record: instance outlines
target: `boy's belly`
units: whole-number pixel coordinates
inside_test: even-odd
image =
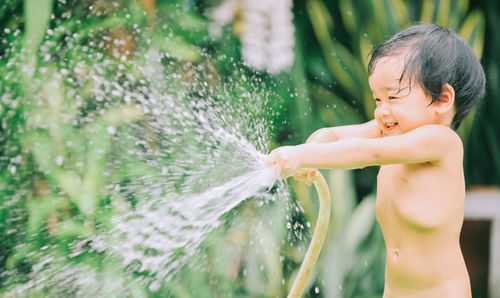
[[[461,252],[459,247],[448,248],[436,246],[436,250],[432,252],[425,252],[419,251],[422,247],[417,245],[413,246],[410,241],[407,246],[396,247],[388,245],[386,249],[387,256],[386,267],[386,284],[384,293],[384,297],[455,297],[459,298],[471,296],[470,291],[469,278]]]
[[[470,287],[467,280],[466,283],[462,277],[456,277],[458,278],[451,279],[445,282],[441,283],[436,286],[431,288],[419,289],[412,292],[403,292],[395,290],[386,284],[384,290],[383,298],[399,298],[403,297],[408,298],[472,298]]]
[[[376,216],[382,230],[386,246],[386,274],[385,297],[471,297],[470,284],[467,271],[459,245],[459,239],[463,218],[465,198],[465,188],[461,181],[457,185],[443,182],[442,173],[432,166],[389,165],[381,167],[378,178],[377,193],[377,199],[375,207]]]

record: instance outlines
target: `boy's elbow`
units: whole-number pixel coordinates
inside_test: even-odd
[[[334,127],[330,127],[326,128],[322,128],[313,133],[307,140],[306,143],[325,143],[337,141],[339,138],[337,133]]]

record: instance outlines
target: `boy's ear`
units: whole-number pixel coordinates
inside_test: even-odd
[[[450,84],[446,83],[447,84],[444,84],[442,88],[441,93],[439,100],[435,102],[436,104],[436,111],[440,113],[444,113],[452,109],[454,105],[455,95],[454,89]]]

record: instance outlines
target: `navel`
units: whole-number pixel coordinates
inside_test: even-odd
[[[393,256],[395,260],[398,260],[400,255],[400,252],[398,248],[395,248],[393,251]]]

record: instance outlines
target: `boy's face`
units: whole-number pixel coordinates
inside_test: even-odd
[[[431,104],[431,97],[427,95],[421,85],[413,81],[410,88],[408,78],[404,78],[400,85],[399,81],[404,67],[404,58],[400,56],[390,56],[381,58],[377,63],[369,79],[369,84],[376,102],[376,108],[374,114],[376,120],[385,136],[399,135],[410,131],[420,126],[428,124],[435,124],[437,121],[436,114],[434,110],[435,105]]]

